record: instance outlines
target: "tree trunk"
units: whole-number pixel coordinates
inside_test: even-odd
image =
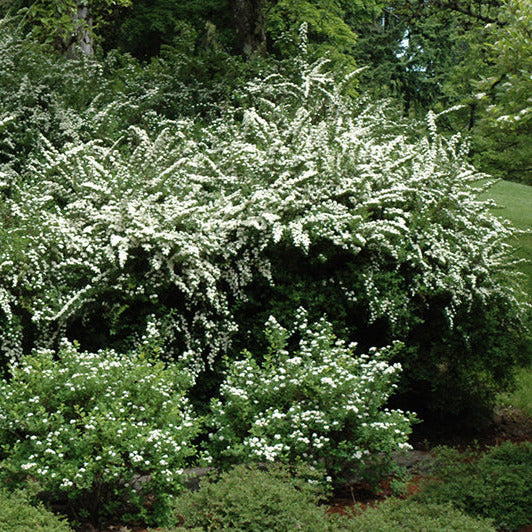
[[[77,11],[73,14],[74,28],[74,33],[67,50],[67,55],[70,57],[76,57],[79,50],[85,55],[90,56],[94,56],[94,41],[92,31],[92,27],[93,21],[89,6],[82,0],[77,0]]]
[[[240,52],[247,57],[255,55],[264,55],[266,51],[265,18],[262,0],[229,0],[231,10],[235,29]]]

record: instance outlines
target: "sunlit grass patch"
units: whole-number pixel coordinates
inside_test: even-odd
[[[480,197],[493,199],[500,207],[497,211],[504,217],[512,221],[514,225],[520,229],[527,230],[532,230],[532,186],[501,180],[496,183],[489,189],[480,196]],[[518,236],[515,242],[516,250],[516,256],[524,259],[528,262],[522,264],[520,268],[522,272],[526,274],[525,287],[532,301],[532,233]]]

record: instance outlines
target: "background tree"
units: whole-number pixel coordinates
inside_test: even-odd
[[[483,0],[479,2],[434,0],[401,0],[377,13],[369,24],[352,19],[351,24],[360,37],[354,50],[356,62],[370,66],[361,74],[361,85],[374,97],[393,97],[402,106],[405,113],[417,117],[424,115],[430,108],[439,111],[455,106],[461,106],[454,113],[445,115],[441,123],[450,131],[460,131],[471,137],[474,161],[481,169],[498,176],[518,181],[532,182],[530,157],[532,137],[530,127],[531,19],[531,9],[528,2],[517,0],[502,2],[495,0]]]
[[[5,0],[2,4],[3,10],[14,13],[24,14],[23,23],[31,34],[40,41],[69,56],[75,56],[80,50],[84,55],[94,56],[94,45],[95,33],[103,18],[111,13],[113,9],[120,7],[131,6],[131,0],[37,0],[32,2],[25,0]]]
[[[492,36],[488,51],[490,67],[480,79],[476,96],[485,113],[479,126],[480,134],[477,142],[482,147],[488,164],[501,174],[510,179],[532,183],[532,8],[529,2],[522,0],[509,0],[500,18],[503,24],[492,24],[486,30]]]

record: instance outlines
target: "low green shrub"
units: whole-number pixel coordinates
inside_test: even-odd
[[[350,520],[348,530],[359,532],[406,532],[415,531],[438,532],[444,531],[449,532],[453,531],[460,532],[495,532],[494,528],[489,520],[474,518],[465,514],[450,504],[438,504],[430,503],[424,504],[410,500],[403,500],[390,498],[373,508],[369,507],[365,510],[353,516]]]
[[[9,494],[4,491],[0,491],[0,532],[27,532],[35,530],[39,530],[39,532],[68,532],[72,530],[65,521],[44,508],[40,505],[34,506],[29,503],[25,495],[21,492]]]
[[[75,345],[64,343],[58,355],[49,350],[40,350],[24,357],[11,370],[11,379],[0,381],[0,479],[10,488],[24,487],[30,481],[36,494],[52,503],[66,503],[73,517],[96,523],[125,514],[150,522],[162,523],[169,510],[169,496],[179,490],[182,469],[195,451],[191,443],[198,433],[198,423],[185,395],[193,380],[192,374],[175,364],[167,366],[151,359],[153,352],[143,348],[127,356],[111,351],[94,353],[80,352]]]
[[[175,512],[180,523],[185,527],[197,527],[206,530],[259,531],[285,531],[304,530],[308,532],[323,532],[331,529],[331,523],[323,508],[318,505],[320,498],[320,486],[312,483],[305,479],[294,476],[284,467],[277,465],[264,469],[254,466],[239,465],[220,475],[218,479],[206,479],[201,482],[199,491],[181,494],[176,501]]]
[[[321,469],[336,479],[356,474],[370,481],[377,481],[392,469],[391,453],[410,447],[407,441],[414,415],[397,410],[389,410],[383,407],[396,386],[401,366],[387,362],[401,349],[400,344],[380,350],[372,349],[368,355],[354,356],[354,345],[348,345],[334,336],[331,325],[324,319],[309,325],[306,311],[300,309],[293,330],[289,331],[278,324],[273,317],[267,322],[266,333],[270,346],[261,365],[248,353],[245,358],[231,363],[221,389],[221,399],[213,399],[211,419],[214,429],[210,436],[210,449],[217,462],[274,461],[280,460],[288,463],[304,462]],[[289,342],[298,342],[298,349],[290,349]]]
[[[468,516],[450,504],[421,503],[411,500],[388,499],[374,508],[369,507],[363,511],[357,508],[343,516],[327,513],[325,508],[318,503],[327,495],[320,491],[320,487],[290,473],[285,467],[277,465],[267,468],[240,465],[214,479],[204,479],[197,492],[180,494],[175,506],[176,518],[185,529],[212,530],[229,530],[246,532],[303,530],[307,532],[383,532],[418,531],[495,532],[490,520]],[[175,528],[176,532],[183,528]]]
[[[493,519],[497,527],[504,530],[515,530],[532,524],[532,443],[526,442],[519,444],[507,442],[497,447],[493,447],[483,454],[476,450],[465,452],[443,447],[437,457],[435,475],[439,480],[429,482],[417,499],[426,502],[451,502],[458,508],[472,515],[485,517]]]

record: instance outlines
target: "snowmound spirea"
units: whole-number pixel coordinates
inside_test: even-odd
[[[250,283],[258,278],[275,281],[268,251],[282,246],[309,255],[317,249],[340,251],[352,261],[361,261],[357,287],[345,286],[345,301],[363,301],[368,322],[385,319],[393,331],[406,331],[412,325],[408,316],[440,295],[448,326],[453,328],[457,310],[477,301],[486,306],[494,298],[505,301],[511,315],[518,315],[521,309],[509,279],[509,227],[490,213],[488,203],[478,200],[474,186],[479,177],[465,160],[465,147],[459,136],[447,138],[437,135],[434,115],[429,115],[427,136],[401,135],[384,105],[360,105],[342,97],[342,85],[325,72],[324,64],[302,65],[297,82],[273,75],[248,86],[243,107],[223,109],[221,119],[205,126],[188,119],[168,124],[155,136],[131,126],[113,146],[102,140],[71,143],[58,150],[42,138],[42,153],[18,176],[12,173],[2,187],[0,242],[0,310],[4,331],[1,344],[7,357],[21,353],[22,337],[30,327],[38,345],[49,345],[60,332],[74,336],[96,317],[125,337],[142,329],[146,313],[163,315],[186,348],[204,351],[212,362],[217,354],[227,350],[239,324],[235,322],[233,303],[245,300]],[[338,283],[333,270],[329,283]]]
[[[11,368],[9,379],[0,379],[0,444],[2,455],[1,481],[12,489],[25,487],[30,479],[35,493],[45,494],[48,500],[63,503],[68,500],[70,512],[94,520],[114,518],[124,513],[142,515],[150,501],[151,511],[162,515],[169,511],[168,498],[182,489],[182,472],[196,452],[193,442],[199,432],[200,422],[193,410],[186,394],[194,382],[193,374],[176,364],[166,365],[155,359],[148,348],[129,354],[120,354],[110,350],[93,353],[80,351],[74,344],[63,343],[57,355],[50,350],[39,350],[25,356]]]

